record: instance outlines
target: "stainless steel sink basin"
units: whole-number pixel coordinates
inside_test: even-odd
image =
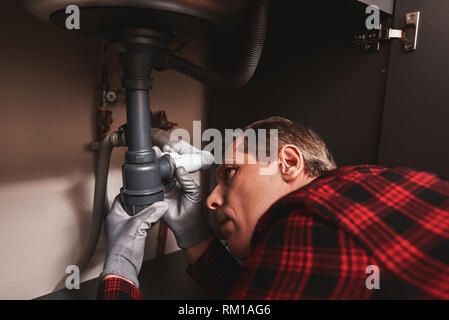
[[[81,17],[81,33],[98,34],[111,27],[132,27],[145,28],[163,31],[174,31],[178,33],[184,33],[196,29],[225,33],[233,30],[241,24],[248,9],[250,0],[21,0],[24,6],[34,15],[45,21],[64,27],[67,16],[65,12],[66,7],[70,5],[76,5],[80,7]]]

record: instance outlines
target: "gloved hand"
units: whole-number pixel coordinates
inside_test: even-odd
[[[190,176],[183,167],[178,167],[175,172],[175,177],[177,181],[173,181],[171,185],[167,186],[165,190],[165,201],[169,207],[167,212],[162,219],[172,231],[174,233],[178,246],[183,249],[188,249],[200,243],[208,238],[213,232],[208,222],[202,212],[202,196],[201,189]]]
[[[169,132],[156,128],[152,128],[152,139],[153,145],[161,149],[161,151],[168,153],[173,153],[181,155],[194,155],[199,156],[200,161],[200,170],[204,170],[207,169],[214,163],[215,159],[213,154],[207,151],[201,150],[195,147],[183,140],[170,140],[171,137]],[[189,161],[197,162],[197,158],[193,158]],[[185,169],[189,170],[188,168]]]
[[[198,153],[202,151],[183,140],[179,140],[177,141],[172,141],[168,144],[163,145],[162,147],[162,151],[167,152],[174,152],[180,154],[187,154]]]
[[[100,279],[109,274],[117,275],[132,281],[136,287],[139,287],[137,276],[141,268],[144,252],[145,243],[147,232],[168,210],[168,204],[163,202],[157,202],[133,216],[129,216],[123,208],[120,200],[120,196],[116,196],[112,208],[105,218],[105,223],[108,245],[107,255],[103,270]]]

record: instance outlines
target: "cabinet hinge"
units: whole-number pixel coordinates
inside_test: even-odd
[[[366,32],[356,34],[350,43],[354,45],[362,47],[366,52],[375,52],[379,51],[381,42],[383,42],[395,39],[402,41],[402,49],[407,52],[412,52],[416,50],[417,46],[418,34],[420,22],[420,14],[419,10],[414,12],[410,12],[405,15],[405,25],[399,29],[386,26],[380,25],[378,29],[367,30]]]

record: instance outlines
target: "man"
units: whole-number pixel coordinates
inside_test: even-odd
[[[258,161],[257,155],[238,148],[239,142],[233,144],[232,158],[220,165],[217,171],[218,184],[206,200],[208,209],[216,212],[221,233],[226,239],[231,254],[244,260],[243,266],[237,263],[218,239],[214,236],[201,212],[201,190],[181,167],[176,172],[177,183],[168,188],[166,194],[168,209],[161,204],[155,204],[142,214],[153,211],[156,218],[163,215],[163,219],[174,233],[179,247],[185,250],[190,263],[187,271],[209,294],[219,298],[242,299],[359,299],[382,298],[449,298],[449,180],[430,173],[404,168],[391,169],[368,165],[337,168],[323,141],[311,130],[278,116],[251,124],[247,129],[278,129],[278,159],[267,163]],[[130,274],[105,271],[99,290],[99,298],[144,298],[133,282],[126,282],[135,278],[140,267],[139,263]],[[274,169],[274,173],[269,175],[261,174],[261,169]],[[246,161],[242,164],[235,161],[241,154]]]

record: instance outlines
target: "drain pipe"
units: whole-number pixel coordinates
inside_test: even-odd
[[[127,147],[127,125],[121,127],[118,131],[107,136],[102,142],[99,147],[95,178],[94,199],[92,217],[91,230],[84,254],[77,264],[81,272],[85,270],[95,251],[101,232],[105,211],[105,207],[108,207],[106,194],[110,159],[114,147]],[[170,134],[163,130],[152,128],[152,133],[151,140],[157,145],[171,145],[175,148],[169,152],[162,152],[156,145],[152,148],[159,166],[160,176],[164,181],[172,178],[177,167],[183,166],[187,172],[191,173],[209,168],[214,163],[214,156],[209,152],[200,150],[191,146],[182,140],[175,142],[170,142]],[[183,152],[187,154],[178,154]]]

